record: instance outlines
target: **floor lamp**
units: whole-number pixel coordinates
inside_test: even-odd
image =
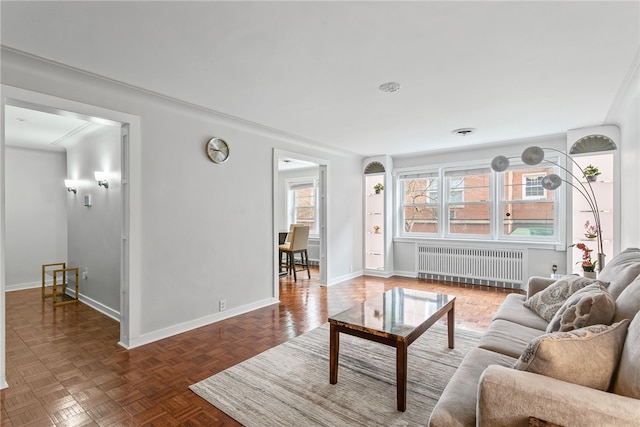
[[[547,150],[556,152],[564,156],[572,162],[581,172],[585,182],[586,186],[579,178],[566,168],[550,160],[545,160],[545,149],[535,146],[532,146],[525,149],[522,153],[521,158],[523,162],[528,165],[537,165],[544,161],[556,165],[576,180],[579,186],[573,184],[573,183],[563,179],[558,174],[549,174],[543,177],[541,181],[541,186],[547,190],[555,190],[564,182],[574,188],[584,197],[588,204],[593,215],[597,234],[597,268],[600,272],[605,266],[605,255],[603,251],[603,245],[599,210],[594,192],[590,182],[587,178],[579,164],[571,157],[567,154],[559,150],[550,148],[545,148]],[[491,163],[491,167],[494,171],[503,172],[508,169],[510,161],[508,157],[500,155],[494,158]]]

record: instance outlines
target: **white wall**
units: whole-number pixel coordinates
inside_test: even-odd
[[[121,191],[121,168],[120,127],[103,125],[74,143],[67,148],[67,177],[76,181],[77,193],[68,193],[67,197],[68,209],[68,264],[87,272],[87,279],[81,278],[79,289],[81,299],[113,317],[119,318],[120,305],[121,221],[122,212]],[[94,171],[104,171],[109,175],[109,188],[99,187],[94,178]],[[86,195],[90,195],[92,199],[92,207],[85,207],[82,198]]]
[[[330,283],[348,275],[350,267],[361,264],[362,250],[360,187],[360,157],[331,150],[238,120],[173,101],[13,52],[3,50],[2,83],[8,85],[138,116],[142,122],[139,172],[141,197],[131,202],[140,205],[141,229],[136,231],[140,234],[140,307],[131,307],[139,317],[140,333],[130,338],[134,345],[182,331],[219,318],[218,301],[226,298],[228,312],[235,313],[247,308],[273,303],[274,251],[272,217],[272,148],[303,153],[329,161],[328,190],[328,274]],[[204,144],[212,136],[222,136],[231,146],[231,156],[225,164],[213,164],[205,155]],[[255,248],[264,248],[264,252],[255,253]]]
[[[5,171],[5,216],[5,264],[6,290],[22,289],[41,285],[41,264],[67,261],[66,189],[64,185],[66,174],[66,161],[64,152],[43,151],[9,146],[5,149],[6,156]]]
[[[635,59],[635,67],[628,77],[626,84],[622,89],[612,107],[607,118],[607,124],[616,124],[620,129],[621,140],[617,142],[620,153],[620,163],[621,197],[620,205],[621,219],[620,229],[622,230],[620,238],[621,244],[621,250],[630,247],[640,248],[640,205],[640,72],[640,48]]]

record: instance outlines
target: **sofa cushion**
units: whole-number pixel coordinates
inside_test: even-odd
[[[622,292],[640,273],[640,249],[636,248],[628,248],[611,259],[610,263],[606,263],[604,268],[599,274],[599,280],[610,282],[608,290],[615,300]]]
[[[584,327],[599,324],[611,324],[615,311],[615,303],[612,297],[605,288],[598,283],[594,283],[579,290],[569,297],[554,316],[546,330],[547,333],[560,331],[565,332]]]
[[[616,311],[613,320],[617,322],[623,319],[633,319],[636,314],[640,311],[640,275],[634,281],[625,288],[615,301],[616,307]]]
[[[516,362],[514,368],[605,391],[608,390],[618,364],[626,336],[629,320],[625,319],[610,326],[604,325],[595,325],[567,332],[557,332],[543,335],[534,339]]]
[[[521,355],[529,343],[535,338],[545,333],[544,331],[525,326],[505,320],[497,319],[492,322],[487,330],[483,335],[478,345],[481,348],[492,351],[512,357],[517,358]]]
[[[640,399],[640,313],[634,317],[629,326],[627,335],[619,362],[617,374],[613,386],[613,391],[618,394],[637,399]]]
[[[550,322],[555,314],[566,300],[570,296],[577,291],[593,283],[599,282],[597,280],[575,275],[566,275],[525,301],[525,306],[534,310],[537,314],[548,322]]]
[[[494,316],[493,320],[502,319],[528,327],[541,330],[543,334],[547,326],[548,322],[543,319],[532,310],[524,306],[524,303],[526,299],[524,295],[516,294],[509,294],[499,308]]]
[[[482,372],[490,365],[495,364],[507,367],[513,366],[516,359],[480,348],[475,348],[469,351],[447,385],[432,412],[429,422],[429,427],[450,426],[475,426],[477,397],[479,381]]]

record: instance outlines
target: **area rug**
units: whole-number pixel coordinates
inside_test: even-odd
[[[446,325],[438,322],[409,347],[408,360],[407,409],[404,413],[396,410],[395,348],[344,334],[340,335],[338,383],[334,385],[329,384],[329,332],[328,323],[191,386],[191,390],[245,426],[403,426],[426,425],[432,410],[447,383],[466,353],[478,343],[480,333],[458,329],[455,332],[455,349],[448,349]]]

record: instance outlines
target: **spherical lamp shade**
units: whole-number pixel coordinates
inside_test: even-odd
[[[541,181],[541,186],[545,189],[550,190],[554,190],[561,186],[562,181],[561,177],[556,174],[550,174],[545,176],[544,176]]]
[[[498,172],[502,172],[506,170],[509,166],[509,160],[506,156],[499,155],[494,158],[491,163],[491,167],[494,171]]]
[[[544,158],[544,150],[541,148],[536,146],[532,146],[525,149],[522,154],[521,158],[524,163],[528,165],[536,165],[542,162]]]

